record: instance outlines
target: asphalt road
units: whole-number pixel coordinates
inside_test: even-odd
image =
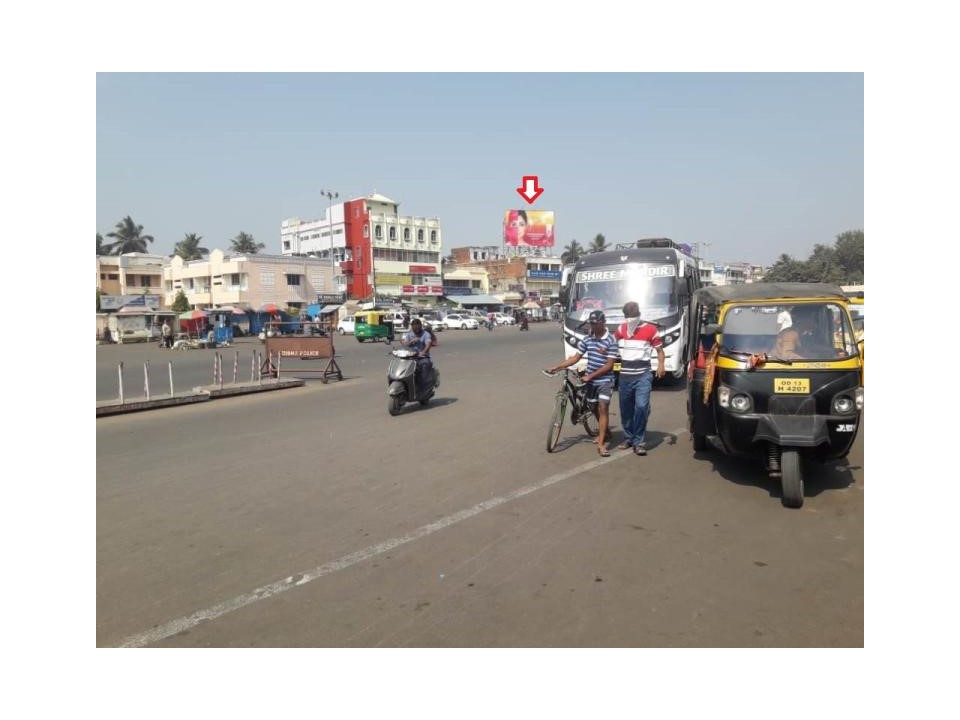
[[[433,354],[443,382],[431,407],[407,406],[398,418],[386,413],[386,346],[338,341],[345,381],[115,417],[97,419],[97,646],[446,647],[863,646],[863,432],[847,462],[816,469],[802,510],[786,510],[759,465],[691,451],[681,387],[655,389],[647,458],[619,452],[603,460],[579,429],[565,424],[562,451],[548,455],[543,448],[557,379],[544,378],[538,370],[563,357],[557,324],[518,329],[443,332]],[[213,353],[199,350],[172,354],[149,344],[97,347],[97,399],[115,397],[118,357],[129,367],[151,360],[151,369],[172,356],[185,385],[209,383]],[[240,343],[249,377],[249,356],[259,342]],[[616,397],[611,409],[615,439],[620,439]]]

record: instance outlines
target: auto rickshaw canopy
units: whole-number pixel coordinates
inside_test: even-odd
[[[839,286],[823,283],[755,283],[739,285],[713,286],[702,288],[696,291],[695,296],[701,304],[719,304],[729,302],[740,302],[784,299],[837,300],[848,302],[849,298]]]

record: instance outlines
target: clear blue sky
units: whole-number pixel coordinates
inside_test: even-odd
[[[499,244],[503,210],[526,205],[515,191],[523,175],[537,174],[545,191],[532,208],[556,211],[559,247],[575,238],[583,244],[602,232],[610,243],[661,235],[686,243],[711,243],[704,253],[710,260],[771,263],[783,252],[805,259],[816,243],[831,244],[841,231],[864,227],[864,87],[862,74],[183,74],[98,74],[97,79],[97,231],[106,234],[128,213],[156,239],[150,250],[168,255],[186,232],[200,233],[205,247],[227,249],[230,239],[243,229],[278,254],[280,221],[286,217],[318,218],[328,202],[318,192],[329,187],[348,199],[377,191],[401,202],[401,214],[438,216],[442,222],[445,252],[460,245]]]

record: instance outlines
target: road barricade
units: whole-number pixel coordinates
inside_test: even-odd
[[[342,380],[342,373],[336,361],[333,336],[316,337],[306,336],[279,336],[266,338],[266,356],[263,361],[262,372],[279,379],[283,371],[296,376],[319,374],[322,382],[327,383],[331,377]],[[302,362],[295,364],[296,360],[313,362],[319,360],[319,364],[306,365]]]

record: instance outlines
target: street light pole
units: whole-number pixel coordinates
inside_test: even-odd
[[[330,190],[321,189],[321,195],[327,197],[329,202],[328,211],[330,251],[330,262],[332,275],[330,284],[334,285],[336,276],[334,257],[332,210],[332,200],[339,197],[338,193]],[[330,291],[336,292],[335,286]]]

